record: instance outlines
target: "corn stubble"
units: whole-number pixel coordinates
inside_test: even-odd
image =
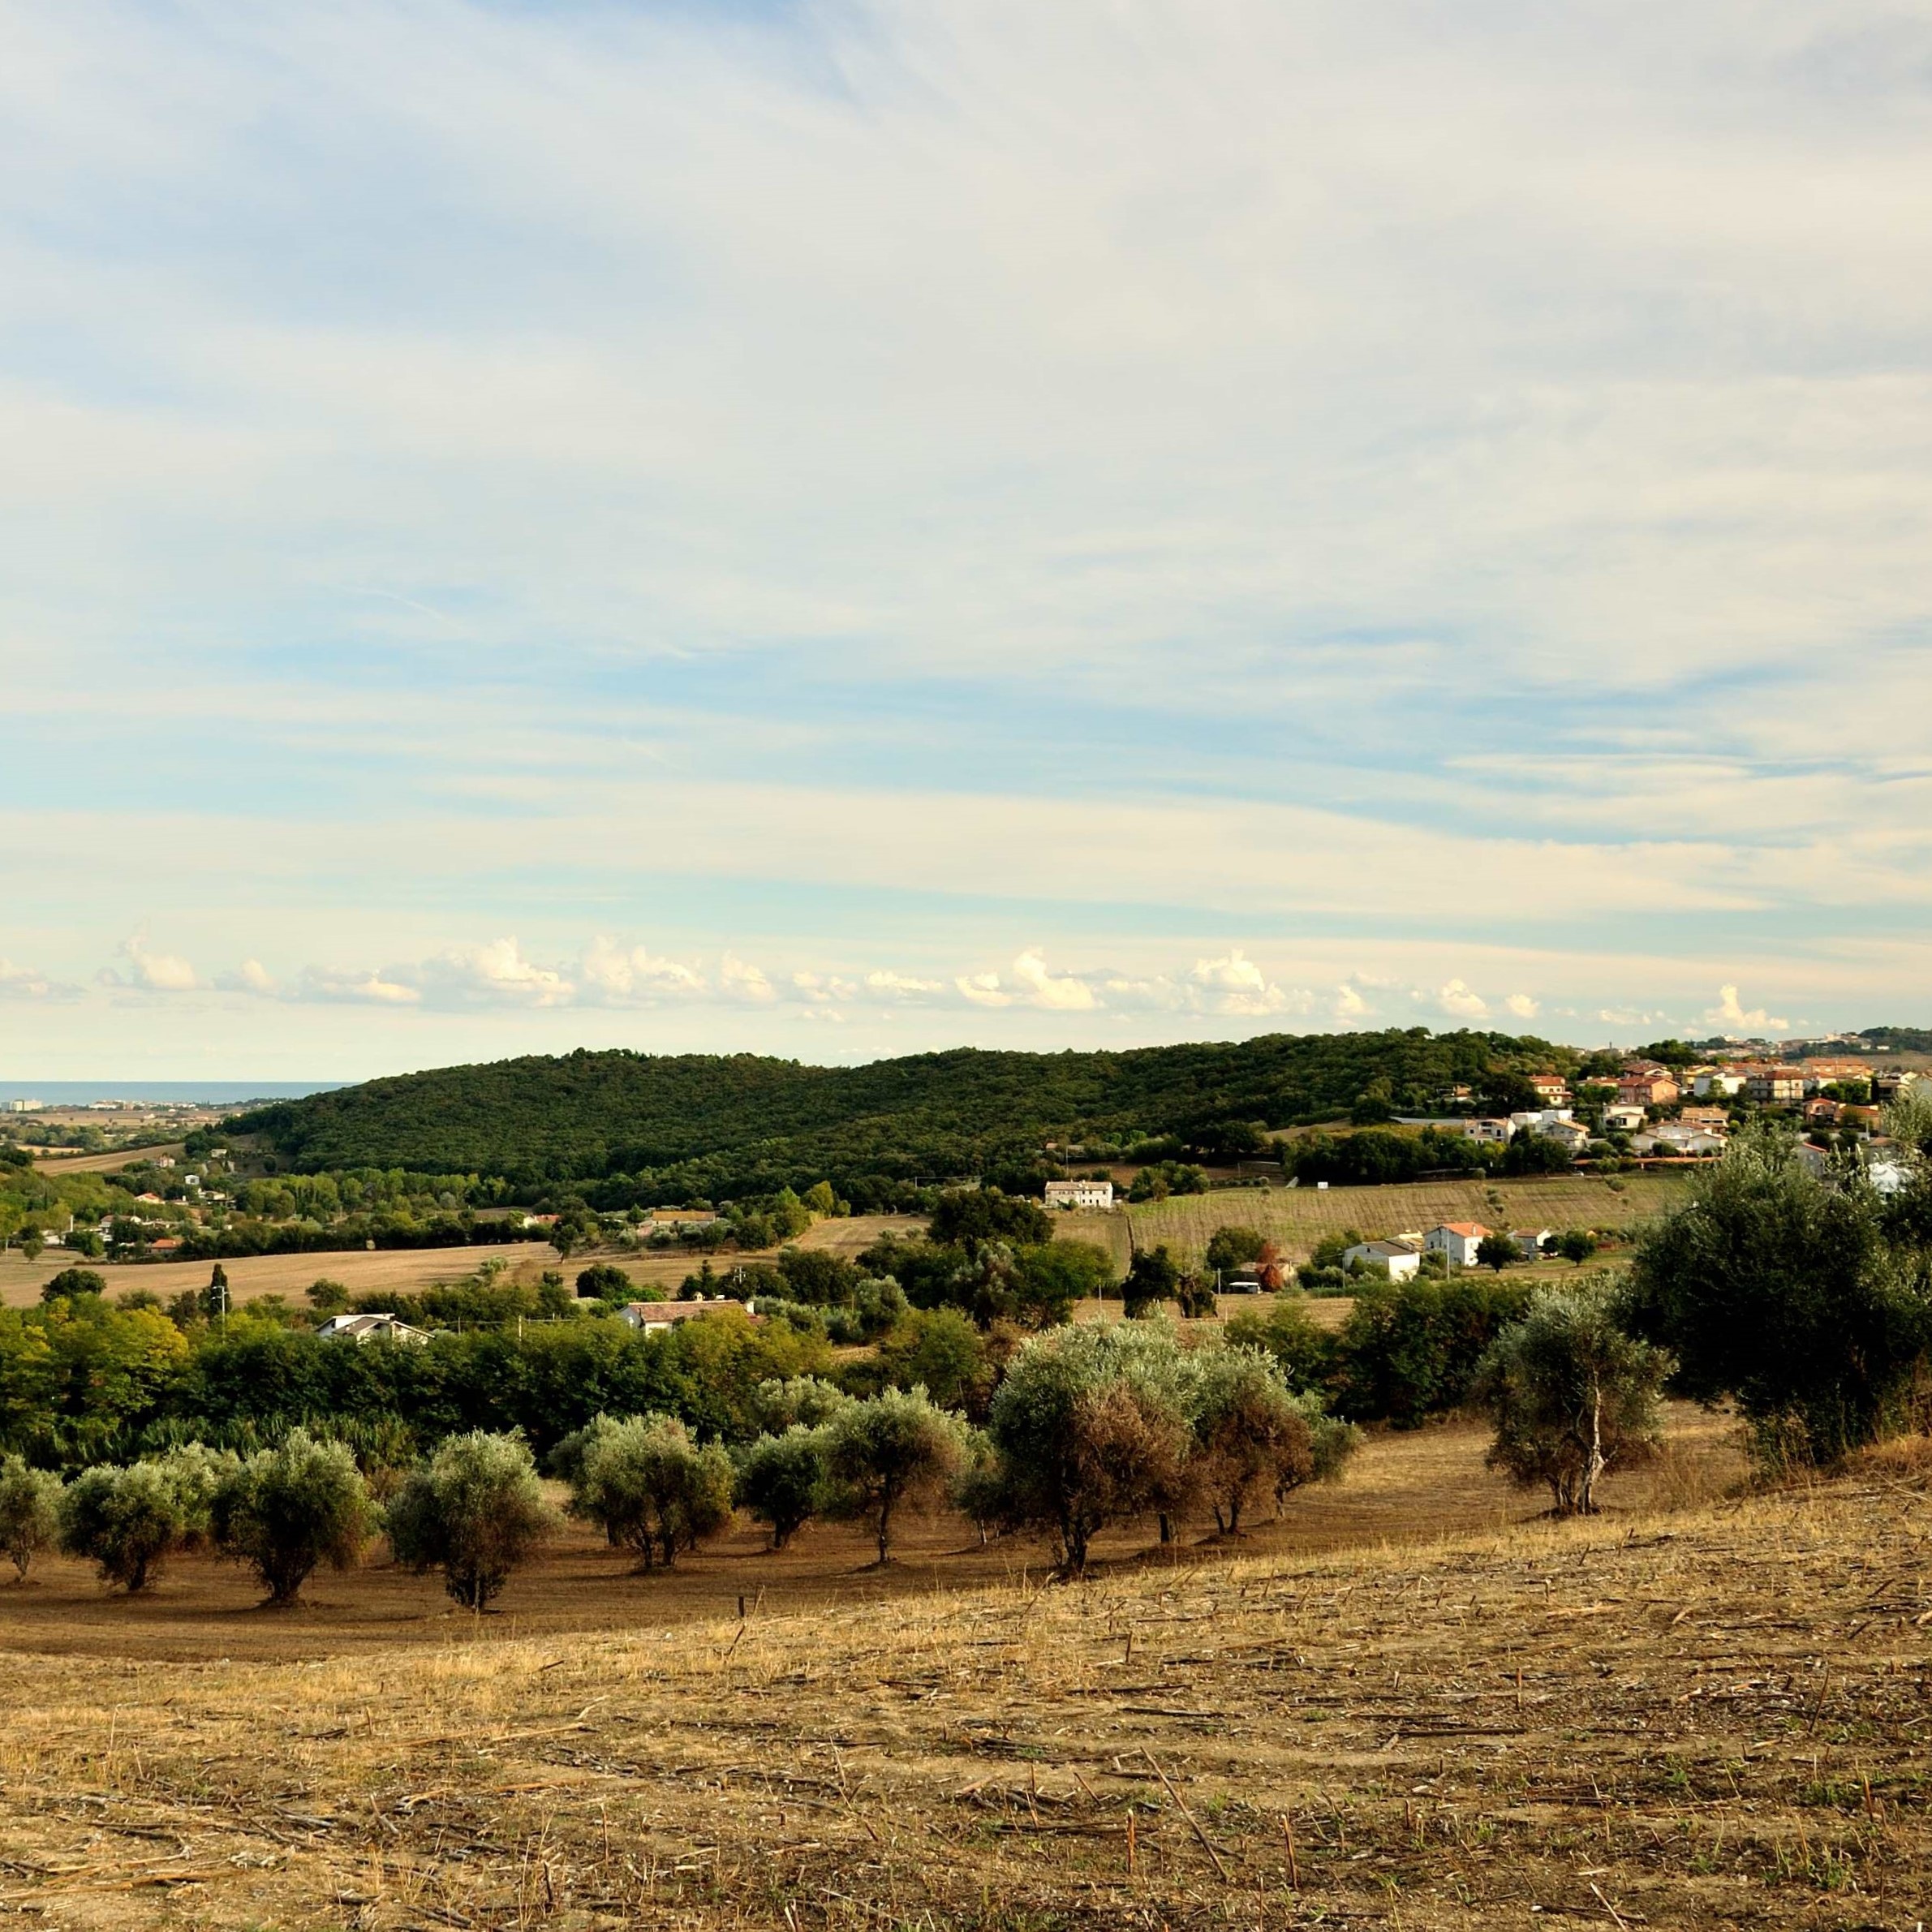
[[[1607,1926],[1913,1924],[1927,1876],[1926,1632],[1932,1611],[1921,1550],[1932,1513],[1922,1464],[1895,1453],[1833,1485],[1562,1525],[1537,1522],[1430,1547],[1117,1569],[1080,1587],[977,1590],[648,1631],[528,1640],[461,1620],[462,1642],[314,1663],[144,1662],[15,1655],[0,1682],[8,1718],[0,1738],[1,1904],[60,1926],[455,1927],[1229,1927],[1367,1921],[1422,1929],[1577,1917]]]

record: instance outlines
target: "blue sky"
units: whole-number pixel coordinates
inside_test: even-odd
[[[329,1078],[582,1043],[852,1058],[939,1044],[1092,1045],[1345,1025],[1492,1023],[1577,1040],[1932,1020],[1932,20],[1878,4],[1101,3],[660,4],[0,3],[0,1065],[12,1078]]]

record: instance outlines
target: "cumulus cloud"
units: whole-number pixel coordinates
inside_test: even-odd
[[[1540,1016],[1541,1009],[1539,1003],[1530,995],[1522,992],[1516,992],[1507,996],[1503,1003],[1505,1011],[1513,1018],[1522,1020],[1533,1020]]]
[[[1014,959],[1012,978],[1026,1003],[1044,1009],[1059,1011],[1090,1011],[1099,1004],[1092,988],[1078,976],[1052,974],[1040,951],[1030,949]]]
[[[1439,989],[1435,996],[1436,1004],[1444,1013],[1460,1019],[1478,1019],[1487,1018],[1490,1010],[1487,1003],[1458,978],[1451,979]]]
[[[625,949],[607,937],[600,936],[587,950],[579,969],[582,996],[588,1001],[610,1004],[650,1004],[665,999],[688,999],[701,996],[708,989],[705,979],[698,970],[673,959],[653,956],[643,945]]]
[[[513,936],[480,944],[452,949],[424,963],[420,970],[423,996],[427,1002],[456,1005],[509,1005],[544,1008],[568,1005],[575,998],[575,984],[560,970],[527,960]]]
[[[1013,996],[1002,989],[999,975],[992,971],[975,975],[958,976],[954,983],[962,996],[973,1005],[993,1008],[1006,1007],[1013,1003]]]
[[[889,970],[879,969],[866,973],[863,983],[867,993],[900,1000],[923,998],[945,992],[945,982],[902,975]]]
[[[1746,1011],[1742,1005],[1737,985],[1732,983],[1719,987],[1718,1004],[1703,1016],[1714,1029],[1753,1034],[1789,1030],[1790,1020],[1770,1015],[1762,1007]]]
[[[311,966],[304,968],[286,996],[295,1001],[323,1004],[359,1004],[409,1008],[421,1004],[423,995],[418,988],[374,969],[338,969]]]
[[[727,999],[739,1002],[762,1005],[772,1001],[777,996],[769,979],[761,969],[729,952],[725,953],[720,965],[719,982],[721,992]]]
[[[1268,980],[1262,969],[1237,947],[1221,958],[1198,958],[1189,975],[1190,987],[1207,997],[1201,1002],[1205,1010],[1231,1017],[1260,1017],[1289,1013],[1307,1013],[1313,1006],[1313,996],[1303,988],[1290,992]]]
[[[244,960],[230,981],[223,983],[231,984],[236,989],[261,996],[271,996],[278,991],[277,982],[257,959],[249,958]]]
[[[117,955],[128,962],[126,974],[105,968],[100,976],[102,984],[118,985],[157,992],[172,993],[196,990],[201,984],[191,963],[183,957],[153,951],[147,944],[147,930],[144,926],[116,948]]]
[[[854,981],[836,975],[822,975],[809,970],[798,970],[790,975],[794,996],[814,1006],[825,1006],[833,1002],[851,1000],[858,989]]]
[[[1372,1009],[1356,984],[1345,982],[1336,987],[1330,1010],[1332,1018],[1340,1022],[1346,1022],[1369,1016]]]
[[[0,957],[0,998],[20,999],[45,999],[54,991],[54,984],[45,975],[36,970],[16,964],[6,957]]]

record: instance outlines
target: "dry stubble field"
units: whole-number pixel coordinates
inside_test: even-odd
[[[675,1287],[699,1267],[701,1258],[685,1251],[636,1252],[626,1250],[575,1254],[562,1263],[546,1243],[525,1241],[454,1248],[333,1251],[232,1259],[222,1263],[236,1304],[273,1293],[299,1304],[308,1287],[320,1277],[340,1280],[355,1295],[381,1291],[408,1292],[465,1276],[490,1259],[501,1259],[517,1275],[533,1280],[545,1269],[559,1269],[571,1278],[592,1259],[613,1259],[630,1273],[641,1291]],[[167,1301],[183,1290],[206,1286],[212,1264],[200,1263],[80,1263],[104,1276],[110,1297],[130,1289],[146,1289]],[[877,1216],[821,1221],[803,1235],[800,1245],[854,1254],[889,1229],[912,1233],[925,1224],[915,1217]],[[32,1263],[15,1250],[0,1254],[0,1305],[24,1306],[37,1302],[42,1284],[75,1259],[58,1250],[48,1250]],[[776,1250],[761,1255],[715,1257],[714,1267],[727,1270],[734,1259],[772,1259]]]
[[[1901,1456],[1810,1490],[1733,1499],[1719,1425],[1701,1419],[1661,1473],[1623,1486],[1613,1512],[1588,1524],[1547,1524],[1480,1470],[1481,1436],[1465,1427],[1378,1439],[1342,1489],[1295,1501],[1288,1522],[1236,1546],[1113,1560],[1086,1585],[1043,1587],[1025,1548],[948,1558],[930,1546],[891,1580],[853,1572],[858,1547],[841,1532],[807,1538],[826,1588],[735,1606],[760,1558],[711,1556],[675,1583],[622,1577],[616,1557],[581,1549],[564,1560],[605,1570],[603,1608],[569,1624],[539,1611],[540,1581],[518,1578],[497,1617],[441,1616],[419,1582],[413,1632],[348,1642],[327,1608],[380,1576],[323,1580],[306,1616],[206,1605],[193,1643],[151,1641],[162,1606],[118,1606],[50,1574],[68,1629],[93,1633],[62,1650],[11,1590],[0,1598],[11,1650],[0,1685],[0,1905],[58,1926],[992,1928],[1501,1925],[1912,1926],[1923,1916],[1931,1503],[1922,1463]],[[1320,1550],[1319,1512],[1363,1508],[1394,1504]],[[213,1587],[191,1564],[162,1592]]]

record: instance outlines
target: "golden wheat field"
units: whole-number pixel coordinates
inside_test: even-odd
[[[170,1647],[143,1637],[157,1607],[96,1597],[85,1645],[41,1642],[0,1590],[0,1907],[59,1927],[685,1928],[995,1929],[1503,1926],[1913,1927],[1926,1900],[1931,1504],[1921,1444],[1809,1489],[1737,1495],[1723,1424],[1698,1419],[1660,1469],[1619,1485],[1611,1512],[1586,1523],[1551,1523],[1481,1471],[1481,1436],[1465,1427],[1379,1439],[1330,1505],[1411,1485],[1403,1510],[1339,1547],[1301,1546],[1293,1520],[1242,1542],[1134,1555],[1125,1540],[1086,1583],[1047,1586],[1026,1550],[971,1556],[956,1586],[940,1557],[889,1584],[852,1569],[846,1590],[738,1606],[715,1586],[673,1607],[648,1579],[615,1579],[579,1626],[515,1613],[474,1620],[423,1603],[410,1642],[346,1643],[323,1616],[209,1607],[198,1644]],[[1487,1497],[1479,1517],[1426,1521],[1426,1495],[1452,1504],[1468,1490]],[[356,1591],[355,1577],[312,1585],[319,1600]]]
[[[1137,1205],[1127,1209],[1138,1246],[1166,1244],[1178,1262],[1195,1266],[1215,1229],[1225,1223],[1250,1227],[1276,1242],[1287,1259],[1302,1261],[1321,1238],[1352,1228],[1372,1239],[1455,1221],[1476,1221],[1501,1228],[1628,1228],[1659,1214],[1680,1196],[1686,1182],[1675,1174],[1636,1173],[1610,1178],[1585,1175],[1428,1182],[1372,1187],[1230,1190]]]

